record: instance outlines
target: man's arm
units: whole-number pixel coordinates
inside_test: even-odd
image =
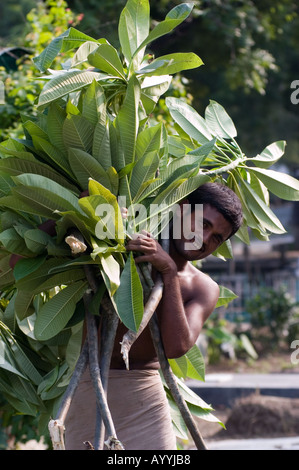
[[[200,332],[204,322],[214,309],[219,295],[219,289],[216,283],[209,278],[198,271],[190,269],[181,279],[178,273],[176,264],[169,254],[165,252],[157,241],[150,237],[145,235],[139,235],[139,237],[129,242],[126,248],[130,251],[140,251],[142,255],[135,258],[135,262],[150,262],[155,269],[160,272],[163,280],[164,286],[163,296],[157,311],[163,343],[166,355],[169,358],[179,357],[186,353],[195,343]]]

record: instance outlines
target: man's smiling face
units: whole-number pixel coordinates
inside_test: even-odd
[[[228,239],[232,231],[232,226],[228,220],[215,208],[209,204],[203,204],[202,223],[202,229],[199,234],[195,232],[196,225],[195,217],[196,213],[194,210],[191,214],[191,231],[196,235],[191,239],[187,239],[183,236],[179,239],[172,239],[177,252],[187,260],[192,261],[203,259],[213,253],[224,241]],[[184,223],[183,216],[182,218],[182,224]]]

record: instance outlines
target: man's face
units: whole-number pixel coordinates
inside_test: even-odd
[[[230,223],[219,211],[209,204],[203,204],[202,221],[202,228],[198,231],[195,229],[199,226],[195,219],[196,213],[194,210],[191,214],[191,231],[196,234],[191,239],[187,239],[183,236],[179,239],[173,239],[173,242],[177,251],[187,260],[192,261],[203,259],[215,251],[230,235],[232,231],[232,227]],[[182,225],[184,222],[182,216]],[[182,235],[184,232],[182,229]]]

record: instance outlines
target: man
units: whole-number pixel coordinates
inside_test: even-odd
[[[235,193],[225,186],[217,183],[205,183],[180,204],[183,214],[184,204],[191,204],[191,228],[193,233],[196,226],[195,204],[203,204],[202,243],[198,243],[197,233],[191,241],[183,236],[177,239],[170,235],[169,253],[163,250],[160,244],[145,231],[126,244],[127,251],[139,253],[135,258],[135,262],[150,262],[153,268],[153,278],[158,271],[162,276],[164,287],[163,296],[157,310],[158,319],[165,353],[168,358],[178,358],[187,352],[195,343],[205,321],[214,310],[219,294],[219,287],[212,279],[193,266],[190,261],[201,260],[212,253],[238,230],[242,222],[242,211],[241,204]],[[127,329],[120,323],[117,333],[111,363],[108,391],[108,403],[118,438],[127,450],[176,450],[176,441],[173,433],[169,408],[158,371],[159,365],[148,326],[140,335],[130,349],[130,371],[125,370],[125,365],[120,352],[120,343]],[[96,409],[94,392],[87,372],[77,390],[66,420],[66,449],[84,449],[83,440],[93,442]]]

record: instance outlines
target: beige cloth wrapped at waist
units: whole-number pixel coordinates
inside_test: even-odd
[[[176,440],[172,426],[168,402],[158,370],[120,370],[112,369],[109,374],[108,395],[108,403],[116,431],[117,437],[121,442],[126,450],[176,450]],[[77,389],[67,416],[65,424],[65,438],[66,450],[85,450],[84,441],[90,441],[93,445],[96,419],[96,408],[95,393],[90,378],[88,368]]]

